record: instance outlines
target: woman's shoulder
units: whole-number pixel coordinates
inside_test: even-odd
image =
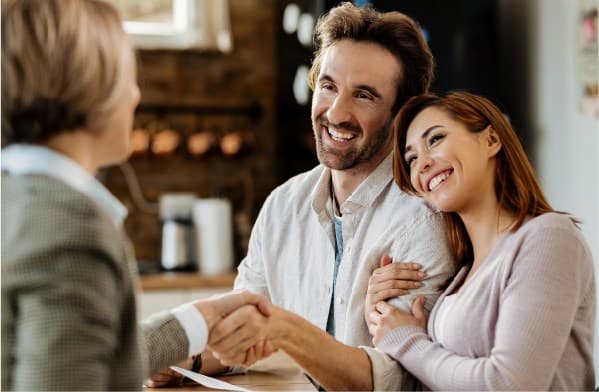
[[[119,243],[120,235],[110,221],[90,199],[60,181],[45,176],[27,176],[7,177],[3,175],[2,188],[2,237],[3,257],[15,252],[45,252],[59,248],[102,250],[113,254],[110,249]]]
[[[571,215],[565,213],[555,212],[549,212],[534,216],[527,217],[521,227],[516,231],[515,235],[529,236],[539,232],[550,233],[562,233],[569,237],[571,236],[583,239],[583,237],[580,229]]]
[[[38,175],[3,177],[2,190],[3,201],[2,206],[3,213],[15,218],[10,225],[21,224],[33,225],[29,229],[34,230],[46,227],[45,223],[56,226],[57,231],[82,231],[96,229],[103,224],[99,208],[86,196],[59,180],[50,177]]]
[[[519,245],[520,250],[525,252],[534,251],[535,254],[544,255],[550,258],[559,258],[573,262],[576,260],[592,266],[592,258],[590,248],[582,232],[570,215],[562,213],[552,212],[528,218],[525,222],[513,235]]]

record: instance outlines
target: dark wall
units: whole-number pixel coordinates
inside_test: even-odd
[[[432,87],[434,92],[444,92],[456,89],[464,89],[487,96],[496,100],[500,100],[500,46],[498,24],[498,0],[374,0],[373,5],[381,11],[400,11],[414,18],[424,30],[430,47],[436,60],[436,79]]]
[[[498,0],[375,0],[373,1],[353,1],[357,4],[370,3],[379,11],[400,11],[414,18],[424,30],[436,61],[436,77],[431,91],[442,92],[457,89],[464,89],[490,97],[508,112],[513,111],[508,102],[502,98],[500,64],[501,57],[498,27]],[[292,92],[293,77],[298,66],[302,64],[310,64],[314,48],[301,45],[294,34],[286,34],[281,27],[284,8],[290,3],[298,4],[303,12],[311,12],[317,17],[338,4],[340,1],[322,0],[280,0],[277,9],[277,66],[279,70],[277,100],[277,108],[279,115],[277,127],[281,136],[279,149],[281,166],[280,175],[281,180],[308,169],[318,163],[315,156],[310,120],[310,105],[300,105],[295,102]]]

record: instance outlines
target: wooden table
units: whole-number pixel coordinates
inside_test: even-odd
[[[282,353],[277,353],[266,359],[255,364],[247,373],[243,374],[217,377],[221,380],[254,391],[315,391],[316,389],[307,378],[300,367],[286,354]],[[188,383],[177,387],[167,388],[145,388],[149,391],[164,392],[201,391],[214,391],[214,389],[207,388],[195,383]]]

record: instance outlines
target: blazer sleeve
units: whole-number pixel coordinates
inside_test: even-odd
[[[170,311],[164,311],[151,316],[140,323],[145,340],[148,362],[148,367],[149,373],[145,375],[147,377],[156,373],[160,370],[180,362],[188,356],[188,348],[189,344],[187,336],[184,329]]]
[[[119,309],[122,305],[122,290],[119,286],[118,272],[105,254],[64,247],[35,260],[22,260],[10,274],[15,295],[11,305],[18,309],[14,322],[16,326],[13,359],[12,389],[21,390],[106,390],[109,385],[110,363],[118,344],[119,328]]]

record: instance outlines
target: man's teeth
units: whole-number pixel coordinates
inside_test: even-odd
[[[336,131],[329,128],[328,132],[331,137],[332,138],[337,141],[345,141],[353,139],[355,136],[350,133],[345,133]]]
[[[446,172],[441,173],[433,178],[429,183],[429,191],[433,190],[439,185],[443,182],[449,177],[451,173],[448,171],[444,171]]]

